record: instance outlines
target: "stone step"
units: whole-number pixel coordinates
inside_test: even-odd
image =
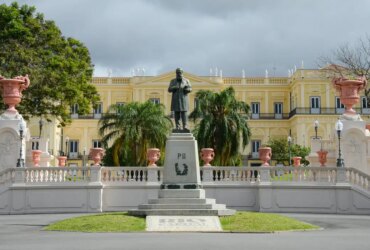
[[[213,209],[215,205],[216,204],[142,204],[138,206],[139,211],[141,209],[145,210],[148,209]]]
[[[205,190],[203,189],[188,189],[190,190],[184,189],[161,189],[163,190],[159,190],[158,196],[160,197],[158,198],[199,198],[204,199],[205,197]]]
[[[141,209],[139,210],[130,210],[129,213],[130,215],[143,216],[153,215],[174,216],[209,216],[213,215],[218,216],[224,216],[233,215],[235,212],[235,210],[227,209],[222,210],[210,209],[151,209],[153,210],[148,209],[148,210]]]
[[[216,204],[216,200],[214,199],[207,199],[189,198],[162,198],[160,199],[152,199],[148,200],[148,204]]]

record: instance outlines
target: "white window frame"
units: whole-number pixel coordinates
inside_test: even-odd
[[[321,100],[320,96],[310,96],[310,113],[313,114],[320,114],[321,104]]]
[[[367,101],[367,97],[365,96],[361,96],[361,104],[362,114],[370,114],[370,106]]]
[[[160,98],[149,98],[149,102],[150,101],[155,104],[160,104]]]
[[[68,144],[68,148],[69,158],[73,159],[77,159],[78,158],[79,146],[79,141],[77,140],[69,140]]]
[[[252,102],[251,105],[252,115],[252,119],[259,119],[260,113],[260,102]]]
[[[275,102],[274,105],[274,109],[275,119],[282,119],[283,109],[283,103],[281,102]]]
[[[104,103],[100,102],[96,104],[96,107],[94,107],[93,112],[94,118],[100,119],[102,115],[103,105],[103,104]]]
[[[92,147],[95,148],[101,148],[102,146],[101,140],[92,140]]]
[[[252,158],[259,158],[259,149],[261,146],[261,140],[252,140],[251,143],[251,150]]]
[[[71,104],[70,110],[71,118],[78,118],[78,111],[79,107],[77,103],[76,103],[72,105]]]
[[[345,106],[341,103],[340,98],[341,97],[336,96],[335,99],[335,109],[337,114],[343,114],[345,110]]]

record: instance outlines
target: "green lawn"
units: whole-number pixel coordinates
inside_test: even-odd
[[[304,230],[319,229],[319,227],[314,225],[299,221],[295,219],[280,215],[276,214],[272,214],[255,212],[237,212],[235,215],[226,217],[221,217],[220,220],[224,231],[239,232],[272,232],[281,231],[300,230]]]
[[[106,213],[102,214],[77,217],[64,220],[55,223],[47,226],[44,230],[57,231],[68,231],[91,232],[122,232],[141,231],[145,231],[146,222],[144,217],[140,217],[130,216],[126,213]]]
[[[91,215],[72,218],[57,222],[46,227],[45,230],[56,231],[68,231],[91,232],[124,232],[145,231],[145,217],[140,217],[130,216],[126,213],[107,213],[105,214]],[[318,229],[318,227],[283,216],[275,214],[267,214],[255,212],[237,212],[234,216],[222,217],[220,219],[223,228],[225,232],[269,232],[295,230],[299,230]]]

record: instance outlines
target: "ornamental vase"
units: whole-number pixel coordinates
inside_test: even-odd
[[[32,150],[32,158],[34,166],[35,167],[39,167],[40,159],[41,161],[40,155],[41,157],[42,151],[40,150]]]
[[[104,149],[100,148],[91,148],[90,151],[89,155],[90,155],[94,162],[94,165],[100,165],[102,157],[104,156]]]
[[[319,150],[321,151],[317,151],[319,161],[322,167],[326,166],[327,158],[328,151],[324,150]]]
[[[155,167],[157,166],[156,163],[160,158],[161,154],[159,149],[157,148],[149,148],[147,151],[147,160],[149,161],[148,166],[149,167]]]
[[[15,107],[21,102],[22,95],[22,91],[28,88],[28,87],[30,83],[28,76],[27,75],[25,76],[19,76],[15,77],[12,79],[6,79],[1,76],[0,77],[0,90],[2,95],[3,101],[8,107],[9,108],[5,111],[13,114],[18,113],[18,112]]]
[[[61,167],[65,167],[67,158],[66,156],[60,156],[56,159],[58,159],[58,166]]]
[[[268,162],[271,159],[272,155],[271,147],[260,147],[259,150],[259,157],[262,162],[262,166],[270,166]]]
[[[301,161],[302,157],[296,156],[291,159],[293,159],[293,163],[294,167],[299,167],[301,165]]]
[[[359,78],[355,80],[352,80],[341,77],[342,78],[334,78],[332,81],[334,87],[340,94],[340,99],[341,103],[345,106],[345,110],[344,114],[346,115],[350,115],[351,116],[356,115],[356,112],[352,107],[359,102],[360,97],[358,92],[365,88],[367,84],[367,80],[364,78]]]
[[[204,162],[204,166],[209,167],[207,166],[211,166],[210,162],[213,160],[215,155],[214,152],[213,148],[202,148],[200,154],[201,158],[203,161]]]

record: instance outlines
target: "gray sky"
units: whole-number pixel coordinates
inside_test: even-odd
[[[132,68],[144,68],[147,75],[155,75],[174,70],[181,66],[185,71],[199,75],[209,75],[210,68],[222,69],[224,76],[240,76],[243,68],[248,76],[263,76],[266,68],[271,76],[286,76],[289,68],[300,67],[303,59],[305,68],[318,68],[318,57],[329,54],[339,46],[348,43],[352,44],[370,34],[370,0],[186,0],[27,0],[17,2],[36,6],[38,12],[44,13],[46,19],[54,20],[65,36],[73,37],[81,41],[89,48],[95,68],[94,76],[106,76],[111,68],[113,76],[130,76]],[[13,1],[0,0],[8,4]]]

